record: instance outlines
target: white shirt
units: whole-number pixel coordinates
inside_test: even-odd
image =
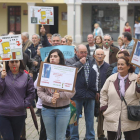
[[[106,49],[103,45],[104,54],[106,55],[104,59],[105,62],[109,64],[109,57],[110,47]]]
[[[93,54],[96,48],[95,43],[94,46],[89,46],[90,52],[90,56],[93,56]]]
[[[139,24],[135,24],[134,26],[136,35],[137,34],[140,34],[140,23]]]

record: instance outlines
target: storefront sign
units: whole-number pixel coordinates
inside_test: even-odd
[[[140,67],[140,41],[139,40],[135,40],[135,45],[134,45],[131,57],[130,61],[132,64],[137,66]]]
[[[34,6],[30,6],[30,10],[31,14],[30,12],[31,19],[31,23],[33,24],[37,24],[50,25],[54,25],[54,12],[53,7],[42,7]]]
[[[0,61],[4,61],[17,60],[21,60],[23,59],[22,50],[22,46],[21,35],[14,35],[10,36],[0,36]]]
[[[136,3],[140,2],[140,0],[81,0],[82,3]]]
[[[64,91],[74,91],[75,86],[76,82],[77,74],[77,68],[73,67],[64,66],[60,65],[58,65],[47,63],[42,62],[40,68],[38,83],[38,86],[51,88],[52,89],[56,89]]]

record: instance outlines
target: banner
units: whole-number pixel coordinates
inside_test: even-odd
[[[37,86],[46,87],[53,89],[57,89],[63,91],[68,91],[73,92],[75,87],[77,75],[77,68],[73,67],[64,66],[41,62],[40,70],[39,75],[38,82]]]
[[[0,36],[0,61],[4,61],[17,60],[22,60],[23,58],[22,50],[22,46],[21,35],[12,35],[7,36]]]
[[[60,46],[56,46],[46,47],[40,49],[41,57],[42,61],[46,60],[45,59],[49,54],[51,50],[55,49],[59,49],[63,54],[65,59],[68,59],[74,57],[74,46],[58,45]]]
[[[42,7],[34,6],[30,6],[30,13],[31,23],[33,24],[37,24],[50,25],[54,25],[54,12],[53,7]]]

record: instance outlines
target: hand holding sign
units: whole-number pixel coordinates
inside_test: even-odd
[[[5,62],[3,62],[3,69],[1,73],[1,78],[4,79],[7,75],[6,69]]]

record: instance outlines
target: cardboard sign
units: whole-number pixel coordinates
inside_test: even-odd
[[[54,12],[53,7],[42,7],[34,6],[30,6],[30,13],[31,23],[33,24],[37,24],[50,25],[54,25]]]
[[[41,57],[42,61],[46,60],[45,59],[49,54],[51,50],[55,49],[59,49],[63,54],[65,59],[68,59],[74,57],[74,46],[61,45],[57,46],[45,47],[40,49]]]
[[[133,48],[132,55],[131,53],[130,63],[136,66],[140,67],[140,40],[135,40],[135,44]]]
[[[21,35],[14,35],[10,36],[11,35],[7,36],[0,36],[0,61],[4,61],[17,60],[22,60],[23,58],[22,50],[22,46]]]
[[[74,92],[75,84],[76,84],[77,72],[77,68],[73,67],[64,66],[41,62],[40,70],[39,75],[37,86],[43,87],[47,87],[53,89],[57,89],[63,91],[65,91]]]

